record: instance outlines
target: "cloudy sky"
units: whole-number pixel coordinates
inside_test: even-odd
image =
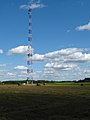
[[[33,9],[33,13],[32,18],[33,23],[32,27],[33,29],[33,33],[32,37],[33,37],[32,43],[33,49],[33,71],[32,76],[33,74],[33,79],[60,80],[61,81],[73,80],[77,80],[82,79],[86,77],[90,77],[90,0],[41,0],[42,6],[44,8],[41,8]],[[5,80],[9,80],[26,79],[26,71],[27,67],[26,63],[27,57],[26,57],[28,41],[28,17],[27,10],[21,9],[23,6],[29,2],[29,0],[0,0],[0,81]],[[31,7],[35,7],[37,6],[33,6]]]

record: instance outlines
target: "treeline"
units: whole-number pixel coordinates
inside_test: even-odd
[[[76,83],[83,82],[90,82],[90,78],[84,78],[86,79],[75,81],[77,80],[69,81],[58,81],[60,80],[56,81],[52,80],[51,81],[45,80],[33,80],[34,85],[35,84],[40,83],[40,84],[49,83],[59,83],[72,82]],[[12,81],[13,80],[9,81],[4,81],[0,83],[2,84],[27,84],[27,80],[16,80]],[[30,80],[29,83],[31,83]]]
[[[3,84],[27,84],[27,81],[28,80],[13,80],[15,81],[9,80],[11,81],[4,81],[0,83]],[[35,81],[37,80],[33,80],[33,83],[34,84],[41,83],[39,84],[49,83],[53,81],[40,80]],[[31,84],[32,82],[30,81],[28,81],[29,84]]]
[[[26,80],[17,80],[11,81],[13,80],[9,81],[4,81],[0,83],[3,84],[21,84],[26,83]]]
[[[86,78],[82,80],[78,80],[78,82],[90,82],[90,78]]]

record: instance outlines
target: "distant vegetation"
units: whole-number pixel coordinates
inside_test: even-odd
[[[48,84],[77,84],[84,83],[89,84],[90,82],[90,78],[84,78],[86,79],[75,81],[77,80],[69,81],[58,81],[50,80],[52,81],[44,80],[36,80],[38,81],[33,80],[34,85],[35,84],[39,83],[37,84],[45,84],[43,85]],[[10,81],[4,81],[0,83],[3,84],[26,84],[28,82],[25,80],[13,80],[15,81],[12,80]]]
[[[82,80],[77,81],[80,82],[90,82],[90,78],[86,78]]]

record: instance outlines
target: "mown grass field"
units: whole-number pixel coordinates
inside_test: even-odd
[[[83,86],[78,85],[80,84],[74,85],[70,85],[66,84],[68,85],[54,85],[36,86],[32,86],[28,85],[24,86],[12,85],[0,85],[0,120],[90,120],[90,85],[87,84]]]

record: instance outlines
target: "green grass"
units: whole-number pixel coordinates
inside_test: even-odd
[[[75,82],[71,81],[73,82],[62,82],[50,83],[46,84],[49,85],[55,85],[53,86],[58,85],[79,85],[83,84],[86,85],[90,85],[90,82]]]
[[[0,120],[90,120],[90,85],[86,85],[82,86],[78,85],[70,85],[66,84],[68,85],[55,85],[37,86],[32,86],[28,85],[26,86],[8,85],[0,85]]]

